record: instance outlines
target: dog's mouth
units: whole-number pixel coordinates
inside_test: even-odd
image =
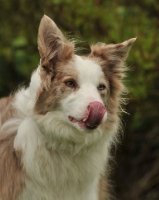
[[[96,129],[101,123],[106,112],[105,106],[101,103],[96,101],[92,102],[88,105],[87,115],[83,118],[84,119],[79,120],[74,117],[70,116],[68,116],[69,120],[73,123],[78,123],[79,126],[84,129]]]

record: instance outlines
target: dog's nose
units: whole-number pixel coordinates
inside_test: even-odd
[[[105,107],[101,102],[95,101],[93,102],[91,102],[88,106],[88,115],[86,119],[85,120],[86,127],[89,129],[93,129],[97,128],[102,121],[103,118],[106,112],[106,108]]]

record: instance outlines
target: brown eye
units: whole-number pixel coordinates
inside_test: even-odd
[[[67,86],[72,88],[76,86],[76,84],[74,80],[68,80],[70,81],[66,81],[65,83]]]
[[[103,90],[107,87],[103,84],[100,84],[98,87],[98,90]]]

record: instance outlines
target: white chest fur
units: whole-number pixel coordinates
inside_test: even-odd
[[[23,153],[23,160],[25,169],[28,177],[26,180],[26,186],[20,199],[21,200],[62,200],[98,200],[98,183],[100,174],[103,168],[106,161],[107,149],[105,145],[101,145],[92,147],[84,153],[77,155],[73,155],[66,151],[55,150],[51,150],[47,149],[43,136],[34,122],[31,118],[26,118],[21,124],[18,129],[18,133],[15,139],[14,145],[16,149],[22,149]]]

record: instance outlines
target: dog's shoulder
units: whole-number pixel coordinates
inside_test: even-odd
[[[12,132],[8,134],[7,129],[6,130],[1,128],[8,120],[14,118],[16,115],[15,109],[13,108],[12,103],[14,99],[13,95],[8,97],[0,99],[0,182],[4,184],[0,184],[0,199],[7,199],[5,200],[13,199],[17,199],[17,196],[24,186],[24,174],[22,169],[21,158],[20,152],[16,151],[14,151],[14,140],[16,135],[16,131],[12,131]]]

